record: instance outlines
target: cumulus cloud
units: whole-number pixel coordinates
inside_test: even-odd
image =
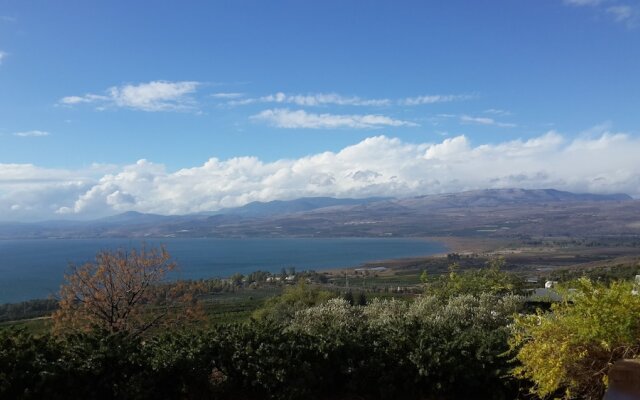
[[[518,125],[511,123],[505,123],[496,121],[492,118],[486,117],[477,117],[465,115],[460,116],[460,120],[462,123],[469,124],[485,125],[492,126],[511,128],[511,127],[515,127]]]
[[[191,110],[195,108],[196,103],[191,95],[195,93],[200,83],[192,81],[171,82],[167,81],[153,81],[145,83],[109,87],[104,94],[95,94],[91,93],[80,96],[74,95],[61,98],[58,104],[70,106],[86,103],[96,103],[99,109],[110,107],[118,107],[151,112],[164,111],[180,111]]]
[[[13,134],[14,136],[23,137],[40,137],[49,136],[50,134],[49,132],[40,130],[31,130],[27,131],[15,132]]]
[[[373,114],[355,115],[333,114],[325,113],[321,114],[309,113],[303,110],[275,109],[271,109],[260,112],[250,118],[256,121],[263,121],[273,126],[281,128],[304,128],[319,129],[352,128],[373,128],[387,126],[417,126],[417,124],[409,121],[397,120],[386,116]]]
[[[215,210],[225,207],[240,206],[249,202],[296,198],[306,196],[362,197],[373,196],[408,196],[487,188],[521,187],[526,188],[554,188],[578,192],[610,193],[623,192],[640,197],[640,139],[627,134],[606,132],[569,139],[553,130],[535,138],[505,141],[495,144],[474,144],[467,136],[458,136],[431,143],[408,143],[396,138],[381,136],[371,137],[337,152],[323,152],[296,159],[286,159],[266,162],[254,157],[240,157],[224,160],[213,158],[198,166],[169,172],[164,165],[145,160],[123,167],[99,166],[80,171],[44,169],[30,164],[0,164],[0,219],[66,217],[95,217],[131,210],[164,214],[180,214]]]
[[[56,215],[56,211],[67,204],[73,204],[81,194],[85,192],[95,185],[107,169],[100,167],[91,168],[87,170],[70,170],[42,168],[31,164],[0,164],[0,220],[29,220],[50,218]]]

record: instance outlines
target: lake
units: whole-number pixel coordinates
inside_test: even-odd
[[[164,239],[151,239],[145,241],[148,247],[164,244],[179,266],[179,271],[172,277],[176,279],[194,279],[229,276],[237,272],[245,274],[257,270],[278,272],[284,267],[295,267],[298,271],[310,269],[323,269],[358,266],[366,262],[428,255],[445,252],[446,248],[441,244],[420,239],[388,238],[333,238],[329,239],[309,238],[256,239],[177,238]],[[34,239],[30,240],[0,240],[0,303],[15,302],[36,298],[45,298],[58,291],[69,263],[80,264],[91,260],[99,250],[129,249],[140,246],[143,242],[132,239]]]

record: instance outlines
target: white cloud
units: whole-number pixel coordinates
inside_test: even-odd
[[[234,99],[239,98],[244,96],[244,94],[243,93],[233,92],[221,92],[219,93],[215,93],[211,95],[211,97],[221,99]]]
[[[115,104],[121,107],[125,107],[147,111],[157,111],[176,110],[188,108],[193,104],[186,95],[194,93],[199,83],[190,81],[176,82],[154,81],[152,82],[136,85],[126,85],[118,87],[112,87],[108,91]]]
[[[107,107],[119,107],[152,112],[163,111],[178,111],[193,110],[197,104],[191,95],[195,93],[200,83],[192,81],[171,82],[167,81],[151,81],[151,82],[110,87],[104,95],[90,93],[82,96],[77,95],[64,97],[58,102],[63,105],[75,105],[83,103],[97,103],[100,109]]]
[[[511,128],[511,127],[515,127],[518,125],[511,123],[505,123],[496,121],[492,118],[486,117],[476,117],[465,115],[460,116],[460,120],[462,123],[469,124],[485,125],[492,126]]]
[[[31,130],[29,131],[25,131],[17,132],[13,133],[14,136],[23,137],[40,137],[49,136],[50,134],[49,132],[40,130]]]
[[[624,24],[629,28],[633,28],[637,27],[640,20],[640,8],[636,5],[630,5],[622,3],[618,1],[598,0],[564,0],[565,4],[573,6],[587,6],[596,8],[599,11],[605,13],[611,17],[612,17],[615,22]]]
[[[633,14],[633,10],[630,6],[624,5],[618,5],[607,8],[607,12],[613,15],[614,19],[619,22],[622,22],[631,18]]]
[[[606,0],[564,0],[564,3],[567,4],[575,6],[596,6],[604,2]]]
[[[403,105],[412,106],[427,104],[443,103],[448,102],[468,100],[476,97],[472,95],[422,95],[424,96],[411,97],[400,100],[399,103]]]
[[[317,106],[328,105],[351,106],[386,106],[392,102],[388,99],[367,99],[356,96],[344,96],[334,93],[323,93],[303,95],[297,94],[292,95],[281,92],[277,93],[255,98],[250,98],[239,100],[231,100],[227,104],[233,106],[245,105],[259,103],[295,104],[301,106]]]
[[[6,58],[7,54],[6,52],[0,51],[0,66],[5,58]]]
[[[94,176],[104,172],[103,170],[89,171],[77,171],[43,168],[30,164],[0,164],[0,220],[29,220],[46,219],[56,215],[56,211],[67,204],[73,204],[79,196],[98,182],[99,177]]]
[[[65,105],[74,105],[83,103],[87,103],[100,102],[100,101],[105,102],[112,100],[110,97],[101,95],[87,94],[83,96],[71,96],[63,97],[59,102]]]
[[[570,139],[554,131],[530,139],[505,141],[497,144],[474,144],[465,136],[453,137],[430,143],[409,143],[383,136],[372,137],[336,152],[323,152],[296,159],[288,159],[266,162],[254,157],[240,157],[223,160],[212,158],[199,166],[169,172],[164,165],[144,160],[123,167],[103,166],[78,171],[47,169],[28,164],[0,164],[0,220],[60,217],[96,217],[130,210],[166,214],[182,214],[243,205],[249,202],[315,196],[359,197],[374,196],[408,196],[486,188],[520,187],[525,188],[554,188],[579,192],[611,193],[625,192],[636,197],[640,196],[640,138],[625,134],[602,131],[597,134]]]
[[[489,114],[503,116],[507,116],[511,115],[511,112],[506,110],[498,109],[491,108],[483,111],[485,114]]]
[[[251,119],[266,122],[273,126],[281,128],[300,128],[323,129],[348,128],[373,128],[385,126],[417,126],[417,124],[407,121],[393,119],[386,116],[373,114],[357,115],[342,115],[323,113],[324,114],[309,113],[303,110],[275,109],[269,109],[261,112],[251,117]]]
[[[626,24],[628,28],[633,28],[638,26],[640,11],[639,7],[634,7],[627,5],[614,5],[606,9],[606,12],[613,17],[614,21]]]
[[[376,99],[371,99],[354,96],[345,96],[335,93],[323,93],[303,95],[297,94],[292,95],[281,92],[260,97],[232,100],[226,104],[234,106],[246,105],[260,103],[292,104],[303,106],[320,106],[327,105],[350,106],[389,106],[395,104],[407,106],[412,106],[468,100],[474,98],[474,95],[425,95],[394,100],[384,98]]]

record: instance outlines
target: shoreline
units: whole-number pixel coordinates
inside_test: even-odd
[[[227,279],[235,273],[246,275],[258,271],[265,271],[277,276],[281,268],[293,267],[298,271],[314,271],[322,273],[328,273],[366,267],[368,265],[383,263],[387,265],[402,262],[443,256],[451,249],[441,238],[410,237],[357,237],[305,238],[295,237],[293,238],[248,238],[259,241],[273,239],[281,241],[305,239],[312,242],[318,239],[322,241],[344,241],[342,245],[324,245],[317,248],[310,246],[311,251],[289,257],[287,251],[297,251],[305,246],[303,242],[288,246],[289,250],[284,247],[285,253],[276,254],[280,259],[273,262],[273,254],[262,254],[260,248],[256,249],[256,262],[247,267],[251,262],[245,260],[237,266],[232,262],[236,260],[233,254],[227,256],[231,263],[225,269],[216,267],[214,263],[220,264],[226,262],[196,245],[190,252],[198,255],[199,259],[190,260],[183,254],[169,250],[173,257],[182,265],[193,265],[191,272],[182,267],[170,281],[192,281],[202,279]],[[36,285],[14,285],[12,289],[8,280],[5,285],[9,290],[6,298],[0,304],[14,304],[50,298],[50,294],[38,294],[36,289],[33,297],[27,295],[41,284],[38,279],[47,279],[50,283],[51,289],[58,288],[63,279],[58,283],[56,277],[51,277],[55,270],[44,267],[52,262],[44,257],[20,264],[21,251],[41,253],[51,251],[50,246],[35,250],[29,245],[22,250],[16,252],[12,268],[6,270],[10,272],[32,264],[37,267],[22,275],[34,277]],[[409,245],[408,251],[419,255],[399,256],[386,256],[380,253],[402,253],[402,248],[394,248],[393,244],[387,249],[382,251],[376,243],[370,243],[367,248],[360,244],[351,251],[348,241],[366,240],[391,242],[398,241],[413,241],[417,247],[412,252]],[[131,248],[136,246],[136,239],[114,238],[117,240],[107,239],[106,245],[124,246]],[[152,239],[152,242],[169,245],[172,240]],[[41,239],[34,241],[54,243],[65,239]],[[78,257],[90,261],[94,253],[88,254]],[[322,257],[335,250],[335,254],[327,259]],[[30,242],[34,239],[15,239],[24,243]],[[328,266],[314,265],[316,259],[318,263],[333,264]],[[63,267],[57,268],[60,272],[60,277],[65,272]],[[67,266],[69,261],[63,261],[59,266]],[[220,239],[218,238],[197,238],[196,242],[203,239]],[[70,253],[69,259],[74,258],[76,253]],[[91,241],[100,242],[102,240],[86,238]],[[263,265],[259,262],[261,258],[267,262]],[[423,250],[419,242],[426,244]],[[21,279],[14,273],[13,279]],[[79,239],[71,239],[70,242],[75,242]],[[262,246],[268,249],[272,245]]]

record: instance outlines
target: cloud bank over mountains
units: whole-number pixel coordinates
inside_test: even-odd
[[[84,170],[47,169],[30,164],[0,164],[0,220],[28,220],[49,218],[98,217],[131,210],[164,214],[184,214],[237,206],[253,201],[265,201],[313,196],[356,197],[379,196],[408,196],[488,188],[518,187],[523,188],[554,188],[578,192],[610,193],[623,192],[640,197],[640,138],[621,133],[601,132],[596,135],[568,140],[561,134],[551,131],[536,138],[475,145],[465,136],[450,137],[435,143],[408,143],[388,136],[374,136],[336,152],[323,152],[296,159],[283,159],[268,163],[254,157],[237,157],[225,160],[212,158],[199,166],[169,172],[164,165],[146,160],[123,166],[96,165]]]

